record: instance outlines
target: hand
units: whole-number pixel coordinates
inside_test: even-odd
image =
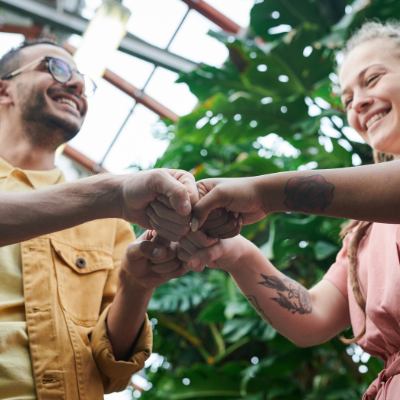
[[[205,232],[207,236],[217,237],[223,239],[233,237],[239,234],[242,226],[242,218],[239,219],[239,213],[235,212],[235,213],[227,211],[225,208],[218,208],[212,211],[211,211],[203,225],[201,227],[201,231]]]
[[[131,287],[149,290],[153,289],[172,279],[180,277],[184,275],[186,271],[182,266],[181,262],[177,257],[177,245],[157,236],[155,232],[151,231],[147,231],[138,238],[135,242],[131,243],[125,251],[122,258],[119,278],[123,284],[127,284]]]
[[[196,253],[201,249],[206,247],[210,247],[218,242],[218,238],[207,236],[203,231],[198,231],[196,232],[190,232],[180,240],[177,249],[177,255],[180,260],[183,261],[183,266],[185,269],[189,269],[188,264],[187,264],[192,254]],[[196,272],[203,270],[204,268],[198,270],[193,268]]]
[[[168,198],[163,195],[159,195],[156,200],[150,203],[150,207],[146,210],[149,217],[151,226],[161,236],[171,241],[178,242],[189,232],[192,215],[184,216],[179,215],[172,207]],[[238,224],[237,215],[230,213],[224,209],[220,208],[212,211],[203,225],[201,230],[206,232],[207,236],[220,237],[222,238],[235,236],[240,233],[241,225]]]
[[[265,217],[268,213],[265,209],[261,187],[258,177],[250,178],[221,178],[207,179],[197,182],[197,188],[199,193],[200,199],[195,205],[193,209],[192,230],[195,231],[202,226],[212,211],[219,208],[224,208],[235,213],[240,213],[238,220],[239,225],[244,224],[244,225],[251,224],[260,220]]]
[[[203,270],[207,266],[211,268],[225,269],[228,270],[237,262],[244,252],[244,245],[247,241],[242,236],[238,236],[228,239],[218,239],[209,237],[200,231],[188,233],[179,243],[177,252],[179,259],[183,261],[183,267],[188,270],[199,272]]]
[[[177,213],[173,208],[167,196],[159,195],[155,201],[152,201],[146,211],[149,218],[149,222],[152,227],[157,233],[157,234],[170,241],[177,242],[185,235],[189,232],[192,217],[191,212],[189,215],[183,216]]]
[[[194,178],[190,173],[180,170],[156,169],[154,170],[144,171],[123,177],[121,195],[121,200],[122,218],[130,222],[137,224],[143,228],[148,229],[152,229],[146,209],[152,201],[156,199],[158,195],[164,195],[169,201],[173,209],[181,216],[187,216],[191,213],[192,205],[198,201],[198,194]]]

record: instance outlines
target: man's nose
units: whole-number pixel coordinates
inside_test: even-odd
[[[77,94],[81,96],[84,94],[84,90],[85,86],[84,77],[79,73],[75,71],[74,71],[71,78],[66,84],[69,89],[73,89],[76,93]]]

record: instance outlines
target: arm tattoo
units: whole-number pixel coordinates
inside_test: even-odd
[[[333,198],[333,193],[335,186],[331,183],[326,181],[322,175],[312,175],[304,177],[304,176],[290,178],[287,182],[285,188],[286,199],[284,203],[289,210],[305,212],[306,213],[322,213],[326,207],[330,205]]]
[[[300,314],[308,314],[312,312],[312,303],[308,291],[303,286],[289,278],[285,278],[281,279],[276,276],[266,276],[262,274],[264,281],[258,283],[268,288],[276,290],[279,297],[271,298],[273,300],[278,303],[281,307],[285,308],[294,314],[297,312]]]
[[[247,299],[250,303],[260,315],[268,324],[272,326],[272,322],[271,321],[265,314],[263,310],[259,305],[257,300],[255,296],[251,295],[245,295]]]

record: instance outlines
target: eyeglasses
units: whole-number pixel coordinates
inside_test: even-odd
[[[60,83],[66,83],[70,81],[74,72],[77,72],[82,78],[84,82],[84,96],[88,98],[93,96],[97,88],[96,84],[91,78],[86,75],[80,73],[76,70],[72,70],[68,63],[62,60],[56,58],[50,57],[42,57],[14,71],[7,74],[0,78],[1,80],[5,80],[10,79],[17,75],[28,68],[37,63],[45,61],[49,72],[56,81]]]

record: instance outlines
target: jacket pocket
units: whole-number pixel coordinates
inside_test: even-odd
[[[87,326],[94,326],[98,320],[102,301],[104,287],[108,277],[109,271],[114,268],[112,256],[106,252],[91,246],[71,246],[51,239],[51,243],[55,253],[55,264],[57,276],[58,289],[61,305],[70,318],[78,325]]]

